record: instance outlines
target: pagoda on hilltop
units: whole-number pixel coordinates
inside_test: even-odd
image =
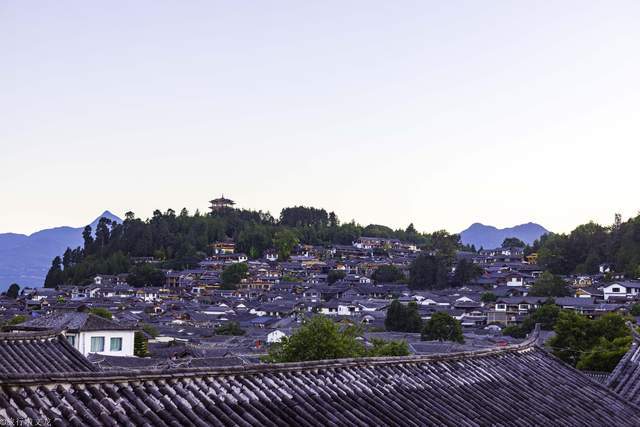
[[[234,201],[226,198],[225,198],[223,194],[220,198],[217,198],[210,201],[211,206],[210,207],[212,213],[217,212],[226,208],[232,208],[235,203]]]

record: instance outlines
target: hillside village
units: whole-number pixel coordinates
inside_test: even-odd
[[[215,363],[257,363],[271,345],[292,334],[305,318],[323,314],[338,323],[360,325],[366,339],[405,340],[412,354],[427,354],[505,345],[515,339],[502,334],[502,328],[521,324],[526,317],[549,299],[544,296],[529,296],[529,290],[544,271],[536,263],[536,254],[526,256],[523,247],[503,247],[472,252],[456,251],[456,262],[448,273],[450,280],[461,261],[478,266],[480,273],[462,286],[428,290],[412,290],[407,282],[412,263],[424,253],[416,244],[395,239],[362,236],[348,245],[317,246],[297,244],[286,261],[279,261],[276,250],[267,250],[259,260],[237,251],[231,239],[211,243],[211,254],[194,268],[182,270],[163,270],[163,284],[159,286],[131,286],[126,273],[116,275],[96,274],[87,285],[60,285],[53,288],[25,288],[15,299],[5,296],[0,302],[2,319],[6,324],[21,316],[24,322],[4,328],[23,331],[62,330],[74,346],[86,356],[112,366],[192,364],[203,358],[215,358]],[[611,276],[610,265],[602,264],[598,274],[563,277],[570,290],[568,295],[552,299],[556,306],[594,318],[607,313],[628,313],[632,304],[639,298],[640,281],[627,280],[622,275]],[[421,319],[427,322],[435,312],[445,312],[461,323],[466,343],[421,341],[420,334],[385,330],[385,318],[393,299],[405,304],[416,302]],[[79,337],[85,321],[90,323],[91,336],[121,336],[123,342],[112,348],[104,344],[86,344],[90,338]],[[149,357],[133,362],[115,356],[134,356],[134,331],[144,331]],[[239,264],[246,265],[246,273],[231,289],[223,283],[223,271]],[[393,266],[403,278],[393,283],[375,280],[377,269]],[[112,315],[112,319],[96,321],[90,310],[103,309]],[[152,256],[134,260],[139,264],[159,264]]]
[[[403,414],[411,413],[416,425],[524,425],[600,425],[604,420],[613,425],[637,425],[640,336],[633,325],[640,312],[640,283],[616,271],[614,262],[590,266],[591,274],[553,274],[540,263],[540,257],[550,259],[543,242],[530,246],[510,237],[499,248],[480,249],[460,244],[458,236],[442,232],[419,234],[412,226],[395,232],[380,226],[339,226],[336,215],[310,208],[291,208],[294,225],[287,226],[284,212],[278,222],[266,215],[235,210],[232,199],[213,199],[210,213],[204,218],[183,213],[178,218],[185,224],[198,227],[207,221],[207,236],[225,236],[209,242],[194,235],[188,227],[172,236],[168,222],[178,231],[176,215],[170,211],[143,223],[129,214],[123,225],[100,220],[95,231],[85,227],[83,248],[70,249],[54,260],[43,288],[22,288],[14,284],[0,297],[0,421],[6,423],[109,425],[402,425],[408,420]],[[296,238],[311,239],[334,232],[341,242],[307,243]],[[126,244],[154,254],[121,253]],[[192,266],[177,268],[183,261],[164,256],[175,251]],[[349,245],[344,240],[354,228],[356,232]],[[557,347],[568,338],[573,348]],[[130,239],[127,232],[147,237]]]

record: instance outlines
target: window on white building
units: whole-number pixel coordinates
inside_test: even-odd
[[[110,340],[110,351],[122,351],[122,338],[118,337],[119,338],[112,337]]]
[[[91,352],[102,352],[104,351],[105,339],[104,337],[91,337]]]
[[[621,289],[618,287],[614,287],[613,289],[612,287],[612,292],[617,293],[621,292]]]
[[[75,335],[69,335],[66,338],[70,345],[75,347]]]

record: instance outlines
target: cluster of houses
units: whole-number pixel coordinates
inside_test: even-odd
[[[202,262],[196,270],[166,271],[163,287],[131,287],[125,275],[96,275],[88,285],[22,290],[18,298],[0,297],[0,317],[4,324],[0,339],[0,424],[7,425],[277,425],[363,425],[401,425],[410,417],[414,424],[453,425],[637,425],[640,418],[637,387],[640,334],[612,374],[592,373],[585,375],[546,353],[537,327],[524,342],[501,335],[500,328],[520,322],[546,299],[528,295],[531,286],[542,272],[531,257],[526,258],[518,248],[457,254],[483,267],[484,274],[462,287],[435,291],[414,291],[404,283],[376,283],[371,275],[379,266],[393,264],[406,275],[418,249],[394,240],[362,238],[351,246],[325,248],[300,246],[288,262],[278,262],[269,251],[262,260],[251,260],[236,252],[232,242],[220,242],[213,256]],[[304,317],[316,314],[363,326],[365,344],[375,339],[406,340],[413,358],[343,359],[272,365],[259,361],[268,347],[294,332]],[[555,299],[555,304],[591,316],[614,311],[626,311],[639,296],[640,283],[621,279],[605,283],[603,275],[567,277],[573,295]],[[420,334],[384,331],[385,315],[394,298],[403,303],[415,302],[424,321],[441,310],[457,318],[464,327],[465,343],[420,341]],[[221,287],[221,271],[235,263],[247,263],[249,274],[234,290]],[[147,355],[139,357],[140,345]],[[383,376],[385,391],[379,387]]]
[[[165,286],[136,288],[127,284],[127,275],[96,275],[90,284],[79,286],[61,286],[55,289],[24,289],[17,299],[5,298],[0,301],[0,316],[6,323],[18,315],[26,316],[26,322],[4,328],[22,331],[58,330],[63,333],[81,354],[107,357],[133,355],[133,333],[149,324],[156,333],[147,335],[151,357],[178,360],[187,357],[236,357],[246,362],[257,361],[270,345],[289,335],[298,328],[303,318],[317,314],[332,317],[335,321],[361,324],[370,338],[397,338],[397,334],[384,330],[386,312],[394,298],[403,303],[416,302],[421,316],[426,322],[435,312],[444,311],[460,321],[468,337],[466,346],[491,345],[505,338],[500,337],[500,328],[519,323],[547,298],[528,296],[529,289],[542,273],[542,269],[519,248],[501,248],[473,253],[459,252],[457,256],[481,266],[484,273],[463,287],[428,291],[411,290],[406,283],[376,283],[371,277],[378,267],[391,264],[408,277],[410,264],[421,253],[415,245],[393,239],[361,237],[350,246],[298,246],[287,262],[279,262],[270,250],[260,260],[249,260],[246,255],[236,252],[232,241],[216,242],[212,255],[195,269],[165,272]],[[566,277],[573,295],[555,299],[556,305],[590,316],[597,316],[608,312],[627,311],[631,303],[639,298],[640,282],[620,280],[606,284],[601,275]],[[247,263],[249,274],[235,289],[222,289],[221,272],[233,263]],[[419,342],[419,336],[404,335],[414,353],[433,353],[435,347]],[[113,314],[112,320],[98,319],[87,310],[102,307]],[[242,335],[224,335],[219,332],[231,324],[242,331]]]

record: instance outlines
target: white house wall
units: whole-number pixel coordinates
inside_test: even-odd
[[[76,348],[86,357],[91,351],[91,337],[104,337],[104,351],[97,354],[113,356],[134,356],[134,331],[93,331],[91,332],[80,332],[76,337]],[[110,338],[122,338],[122,351],[110,351]]]

